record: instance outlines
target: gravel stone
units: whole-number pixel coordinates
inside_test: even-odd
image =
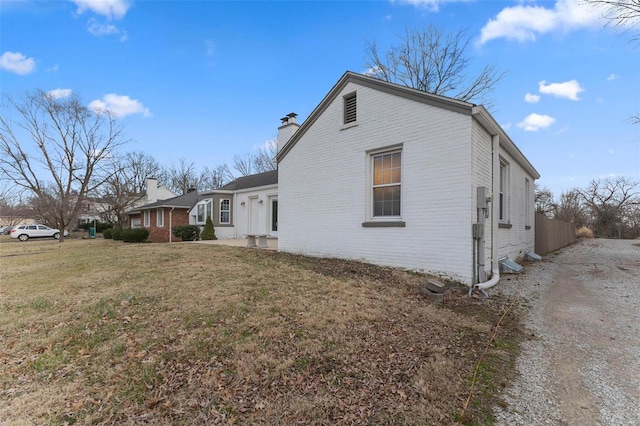
[[[528,306],[525,325],[533,336],[523,344],[521,354],[516,363],[519,376],[501,395],[508,407],[494,409],[497,425],[640,425],[640,240],[609,240],[595,239],[581,241],[552,254],[544,256],[542,262],[528,264],[521,279],[502,280],[495,290],[507,297],[513,297],[521,287],[521,303]]]

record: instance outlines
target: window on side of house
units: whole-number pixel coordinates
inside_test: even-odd
[[[164,209],[157,209],[156,214],[156,226],[159,227],[163,227],[164,225]]]
[[[508,163],[501,159],[500,162],[500,173],[499,180],[500,178],[499,187],[500,188],[499,195],[499,222],[508,223],[509,190],[508,186],[509,182],[509,167]]]
[[[220,202],[220,223],[223,224],[229,224],[230,222],[230,199],[221,199]]]
[[[150,227],[150,212],[149,210],[145,210],[143,213],[143,226],[147,228]]]
[[[197,205],[197,217],[196,219],[197,223],[201,223],[205,222],[205,204],[203,203],[201,203]]]
[[[214,220],[213,215],[212,200],[206,200],[205,205],[206,214],[205,221],[206,223],[206,218],[211,218],[212,222]]]
[[[525,229],[530,229],[532,220],[532,197],[530,181],[528,178],[525,178],[525,217]]]
[[[372,167],[372,182],[371,180],[372,193],[371,214],[373,218],[401,218],[401,149],[388,152],[376,153],[371,155]]]
[[[357,101],[356,92],[354,92],[344,96],[344,110],[343,123],[347,124],[356,122],[357,118]]]

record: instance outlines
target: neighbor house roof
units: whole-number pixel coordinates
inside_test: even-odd
[[[159,200],[156,202],[141,206],[131,211],[126,213],[130,214],[136,213],[142,210],[147,210],[161,208],[170,208],[191,209],[202,197],[197,191],[193,191],[188,193],[181,196],[176,197],[165,200]]]
[[[270,171],[241,177],[219,188],[219,190],[236,191],[244,189],[276,184],[278,183],[278,175],[277,170]]]

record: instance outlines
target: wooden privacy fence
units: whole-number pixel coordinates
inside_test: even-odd
[[[543,213],[536,213],[535,218],[535,252],[539,254],[544,254],[560,248],[575,242],[575,226],[569,222],[547,218]]]

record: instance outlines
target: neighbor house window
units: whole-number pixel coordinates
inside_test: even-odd
[[[143,213],[143,217],[144,221],[143,226],[148,228],[149,226],[150,228],[150,212],[149,210],[145,210]]]
[[[164,225],[164,209],[157,209],[156,214],[156,220],[157,224],[155,225],[158,227],[163,227]]]
[[[501,160],[500,165],[499,200],[499,222],[508,222],[508,182],[509,168],[508,163]]]
[[[349,94],[344,97],[344,124],[356,122],[357,118],[357,103],[356,92]]]
[[[374,218],[395,217],[400,217],[401,213],[401,151],[388,152],[372,155],[372,215]]]
[[[229,224],[230,222],[230,200],[228,199],[224,199],[220,200],[220,223],[225,224]]]

